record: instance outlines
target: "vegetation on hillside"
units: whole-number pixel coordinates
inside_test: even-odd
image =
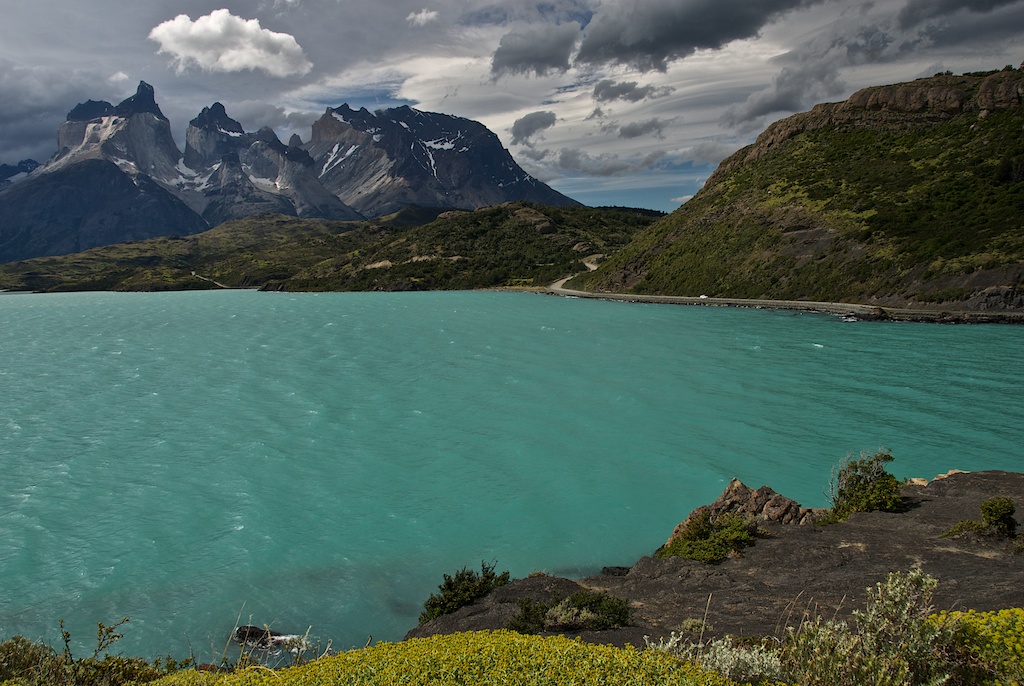
[[[445,573],[443,582],[439,586],[439,593],[430,595],[424,604],[424,608],[419,617],[419,623],[423,624],[442,615],[451,613],[469,604],[493,590],[508,583],[510,576],[507,570],[499,574],[494,573],[495,564],[488,564],[482,560],[480,573],[464,567],[453,575]]]
[[[1020,271],[1024,256],[1024,107],[1008,110],[929,117],[866,113],[862,122],[845,111],[845,123],[812,125],[750,161],[734,164],[676,212],[650,228],[593,273],[580,275],[569,286],[589,290],[647,294],[765,298],[800,300],[929,304],[966,301],[983,289],[1021,276],[984,279],[981,275]],[[825,116],[811,111],[799,122]]]
[[[496,287],[542,287],[565,275],[586,269],[581,260],[590,255],[611,253],[627,244],[635,234],[661,216],[656,212],[615,208],[544,207],[521,203],[511,203],[474,211],[436,212],[410,209],[375,223],[295,219],[278,215],[259,215],[227,223],[201,234],[185,237],[167,237],[98,248],[74,255],[36,259],[0,265],[0,289],[47,291],[90,290],[182,290],[226,287],[316,291],[466,289]],[[425,225],[409,225],[418,220],[429,220]]]
[[[670,542],[658,550],[654,556],[661,558],[675,556],[707,563],[718,563],[733,555],[739,554],[744,548],[754,545],[760,532],[756,522],[735,513],[727,513],[714,517],[708,509],[696,512],[688,519],[684,528],[672,537]]]

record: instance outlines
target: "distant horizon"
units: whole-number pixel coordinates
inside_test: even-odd
[[[756,4],[745,0],[551,0],[442,0],[383,3],[372,0],[238,0],[229,11],[213,0],[137,3],[94,0],[85,13],[77,0],[39,0],[6,7],[0,29],[0,78],[5,86],[0,112],[0,162],[44,161],[53,150],[54,133],[67,110],[88,98],[120,102],[142,78],[155,87],[169,119],[179,125],[216,100],[249,131],[270,125],[285,142],[295,131],[306,137],[309,125],[328,105],[376,108],[408,104],[426,111],[451,113],[481,122],[496,134],[527,173],[585,204],[618,204],[670,211],[698,190],[719,161],[750,142],[770,122],[826,101],[843,100],[861,87],[906,81],[948,70],[961,73],[1019,64],[1024,26],[1024,0],[874,0],[776,0]]]

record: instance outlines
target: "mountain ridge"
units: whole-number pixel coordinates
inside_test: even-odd
[[[159,235],[196,233],[226,221],[266,212],[277,212],[300,217],[347,221],[393,213],[408,205],[469,209],[518,199],[569,206],[579,204],[526,174],[490,130],[474,120],[404,108],[370,113],[343,105],[324,114],[339,126],[327,134],[314,123],[314,140],[304,144],[297,135],[284,144],[269,126],[249,133],[217,101],[202,110],[187,127],[184,151],[179,150],[151,86],[141,80],[135,94],[118,104],[89,100],[74,106],[58,129],[56,154],[39,168],[12,168],[0,184],[0,262],[64,253],[70,246],[95,247],[97,239],[115,242]],[[91,187],[83,172],[102,168],[86,161],[109,161],[135,188],[119,181],[91,199],[77,189]],[[451,147],[438,137],[453,130],[471,131],[474,147],[450,156]],[[346,136],[359,143],[340,159],[337,152]],[[79,198],[64,206],[47,198],[54,192]],[[356,126],[334,119],[331,111],[349,114]],[[82,230],[81,226],[104,225],[104,231]],[[434,138],[416,137],[414,128]],[[152,201],[139,198],[152,193]]]

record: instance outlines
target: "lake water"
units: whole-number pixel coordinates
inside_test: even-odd
[[[777,311],[630,304],[495,292],[434,293],[272,294],[240,291],[151,294],[0,295],[0,638],[19,634],[59,644],[58,620],[65,619],[80,654],[94,641],[96,623],[131,616],[119,648],[129,655],[219,658],[236,620],[311,634],[337,649],[402,638],[445,573],[491,561],[519,577],[536,570],[576,577],[596,572],[604,565],[629,565],[658,547],[690,509],[714,499],[734,475],[753,487],[767,484],[807,506],[823,506],[831,468],[851,453],[891,448],[896,475],[930,477],[951,469],[1021,469],[1024,440],[1024,328],[844,322],[833,316]]]

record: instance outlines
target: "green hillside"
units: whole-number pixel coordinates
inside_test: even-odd
[[[554,208],[512,203],[470,212],[452,210],[437,217],[431,211],[406,211],[386,221],[349,223],[299,219],[275,215],[261,215],[227,223],[201,234],[185,237],[167,237],[103,247],[72,255],[28,260],[0,265],[0,289],[46,291],[93,290],[179,290],[230,287],[317,291],[466,289],[509,286],[542,287],[561,277],[584,269],[581,260],[589,255],[610,253],[627,244],[637,232],[648,226],[662,214],[641,210],[572,207]],[[416,216],[433,220],[421,226],[407,226]]]
[[[694,199],[655,225],[592,273],[575,278],[568,286],[586,290],[648,294],[858,302],[892,306],[1024,309],[1024,110],[1021,106],[1023,72],[1008,70],[960,77],[943,75],[896,86],[865,89],[844,103],[824,105],[774,124],[752,145],[728,158]]]

